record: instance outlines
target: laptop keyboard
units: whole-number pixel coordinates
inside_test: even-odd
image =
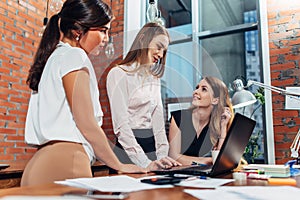
[[[193,166],[182,166],[172,167],[171,169],[167,169],[157,170],[153,171],[154,173],[163,175],[164,174],[188,174],[195,175],[206,174],[210,172],[212,167],[211,165],[199,165],[195,166],[197,165]]]
[[[212,166],[210,165],[201,165],[197,166],[193,166],[187,167],[180,169],[177,170],[192,171],[210,171]]]

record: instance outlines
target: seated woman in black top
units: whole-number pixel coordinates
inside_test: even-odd
[[[229,127],[232,121],[234,115],[232,106],[226,85],[220,80],[214,77],[206,77],[200,81],[193,93],[192,107],[190,109],[171,112],[171,120],[169,130],[169,137],[170,147],[169,156],[183,164],[186,165],[192,164],[192,162],[196,162],[206,164],[211,164],[213,159],[209,156],[212,149],[220,149],[226,136]]]

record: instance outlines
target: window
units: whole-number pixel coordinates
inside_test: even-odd
[[[159,0],[158,5],[171,36],[172,43],[168,49],[167,68],[164,76],[162,79],[164,84],[163,95],[164,101],[168,102],[172,99],[178,99],[178,100],[190,97],[195,86],[203,76],[215,76],[223,80],[228,87],[232,96],[234,92],[230,84],[238,77],[242,77],[246,80],[249,79],[261,81],[261,72],[259,38],[258,34],[257,11],[256,1],[232,0],[201,0],[197,2],[189,0],[179,0],[173,1],[163,0]],[[263,117],[263,112],[250,107],[234,111],[250,116],[255,112],[255,118],[258,122],[253,134],[258,134],[264,130]],[[260,134],[259,145],[260,159],[264,160],[264,149],[263,134]],[[193,33],[193,28],[198,31]],[[251,92],[256,92],[256,88]],[[259,106],[257,102],[255,107]]]
[[[267,84],[270,82],[268,59],[260,59],[264,57],[268,58],[268,45],[266,11],[266,6],[264,1],[251,0],[200,0],[196,1],[192,0],[157,0],[158,7],[164,20],[171,36],[171,43],[168,51],[165,75],[162,77],[162,93],[163,101],[167,103],[184,103],[189,99],[195,86],[199,81],[201,77],[209,75],[218,77],[223,80],[230,90],[230,95],[234,92],[230,85],[237,76],[258,81],[262,81]],[[260,140],[260,151],[263,155],[264,162],[275,163],[274,150],[273,123],[272,119],[271,102],[271,93],[265,92],[266,104],[263,109],[255,110],[255,118],[258,123],[254,134],[262,132]],[[140,6],[139,12],[142,19],[136,20],[131,20],[136,18],[137,14],[137,6],[134,0],[125,0],[125,31],[133,30],[128,28],[134,22],[140,23],[135,27],[137,31],[146,21],[146,17],[145,12],[148,5],[148,0]],[[237,110],[237,112],[242,112],[246,115],[250,115],[258,105],[256,105],[250,110]],[[252,92],[258,90],[254,86]],[[134,9],[130,10],[132,6]]]

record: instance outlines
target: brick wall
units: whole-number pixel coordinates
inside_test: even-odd
[[[24,128],[27,109],[30,95],[30,91],[26,84],[27,74],[40,39],[38,35],[42,27],[42,22],[46,12],[46,0],[2,0],[0,3],[0,162],[22,161],[26,161],[32,156],[36,149],[28,147],[24,142]],[[105,89],[105,78],[111,64],[112,60],[107,60],[103,54],[101,57],[93,58],[95,65],[95,70],[99,79],[99,85],[101,96],[100,100],[105,114],[104,119],[104,129],[110,139],[114,139],[113,135],[108,102]],[[124,0],[113,0],[112,7],[116,19],[112,24],[112,34],[116,36],[115,40],[116,58],[122,54],[122,37],[119,33],[123,31],[123,26]],[[110,5],[111,0],[103,0]],[[50,18],[52,13],[48,13]]]
[[[283,88],[290,86],[299,86],[300,70],[299,71],[300,51],[300,1],[298,0],[283,1],[273,0],[267,0],[269,36],[271,75],[271,85]],[[290,150],[289,148],[300,126],[300,114],[298,110],[285,110],[285,97],[273,92],[272,96],[275,144],[275,149],[276,163],[284,163],[290,159]]]
[[[32,3],[27,3],[27,1],[13,1],[0,1],[0,25],[1,29],[0,52],[1,50],[0,59],[0,135],[1,149],[0,160],[4,162],[15,160],[21,160],[28,159],[33,151],[24,144],[24,125],[30,92],[25,83],[28,70],[34,54],[39,39],[37,36],[42,24],[44,9],[42,1],[36,1]]]
[[[106,88],[106,77],[108,72],[111,68],[117,62],[122,58],[123,54],[123,44],[124,10],[124,0],[114,0],[111,5],[115,18],[111,25],[112,29],[111,34],[113,37],[113,41],[115,52],[115,56],[111,59],[107,59],[103,51],[100,56],[95,57],[91,58],[92,62],[94,66],[97,78],[99,81],[100,101],[103,113],[104,113],[103,121],[103,125],[102,127],[106,134],[109,140],[114,143],[115,139],[115,136],[112,129],[112,125],[110,109],[109,102],[107,95]],[[110,6],[110,1],[106,0],[106,1]]]

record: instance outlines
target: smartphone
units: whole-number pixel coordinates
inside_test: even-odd
[[[142,179],[141,181],[142,183],[146,183],[158,185],[170,184],[174,184],[178,183],[182,180],[181,178],[167,177],[162,177],[160,178],[156,178]]]
[[[128,193],[120,192],[113,192],[110,194],[99,194],[101,193],[97,194],[97,193],[82,195],[89,198],[100,199],[127,199],[125,198],[129,197]]]
[[[73,196],[78,196],[90,198],[95,199],[125,199],[129,197],[129,194],[124,192],[103,192],[93,191],[89,191],[86,193],[75,193],[73,192],[65,194],[65,195],[70,196],[75,195]]]

